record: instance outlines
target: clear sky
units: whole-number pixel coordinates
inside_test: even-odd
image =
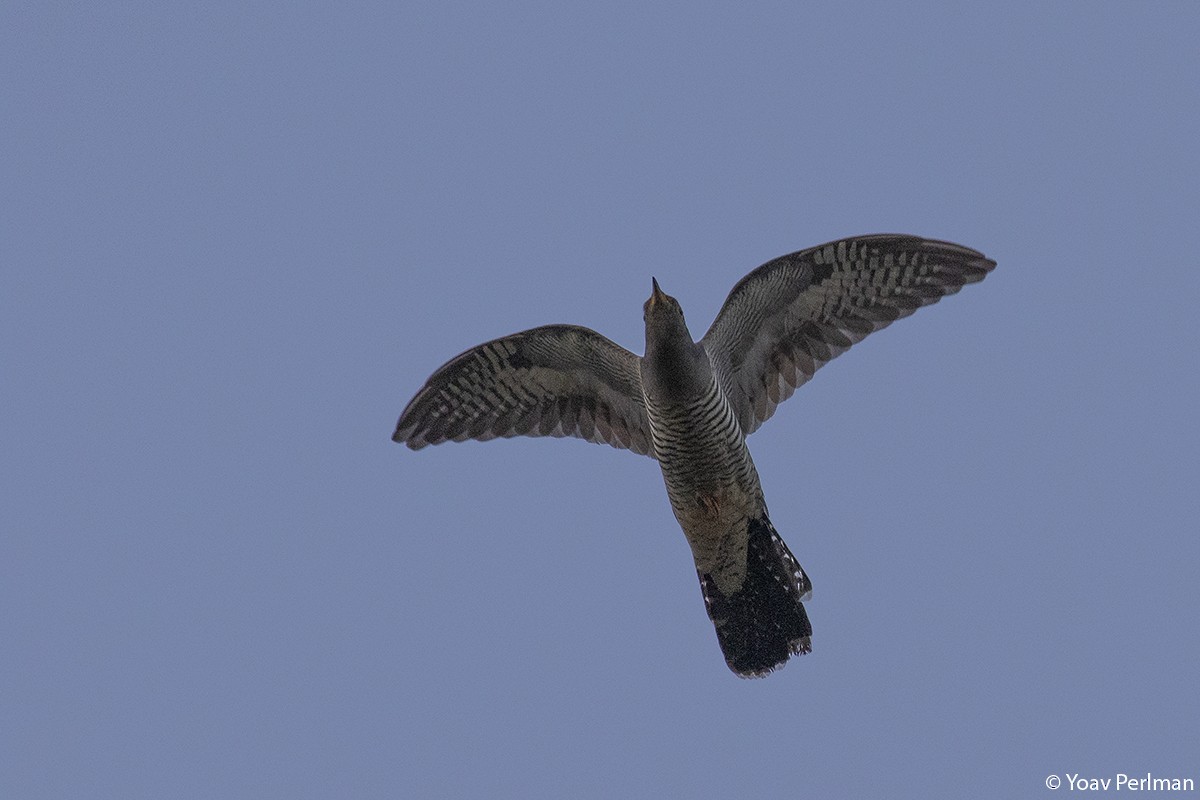
[[[1200,500],[1196,234],[1200,211],[1200,5],[1193,3],[838,4],[472,3],[9,3],[0,12],[0,796],[7,798],[742,797],[1051,797],[1046,776],[1144,774],[1200,778]],[[651,275],[680,300],[698,336],[739,277],[771,257],[850,234],[900,231],[966,243],[1000,262],[990,278],[870,338],[823,370],[750,439],[774,522],[812,578],[813,652],[762,681],[739,681],[724,665],[689,556],[653,460],[575,440],[525,439],[408,450],[389,441],[398,414],[436,366],[479,341],[549,322],[586,324],[640,354]]]

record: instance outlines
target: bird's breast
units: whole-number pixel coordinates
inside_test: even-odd
[[[737,517],[756,501],[761,503],[761,488],[741,430],[729,402],[715,381],[710,381],[704,392],[688,400],[662,403],[647,396],[646,403],[657,459],[662,470],[673,508],[681,524],[713,524],[731,515]]]

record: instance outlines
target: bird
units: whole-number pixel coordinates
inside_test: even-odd
[[[996,263],[977,251],[957,244],[905,234],[874,234],[842,239],[775,258],[754,269],[734,286],[706,334],[694,341],[678,300],[662,291],[656,278],[644,307],[645,351],[641,357],[587,327],[563,324],[543,326],[495,339],[465,351],[436,370],[401,413],[392,439],[415,450],[445,442],[520,436],[576,437],[651,457],[660,466],[671,508],[689,544],[707,611],[729,670],[743,678],[763,677],[812,647],[812,628],[804,603],[811,595],[813,584],[772,523],[746,440],[815,372],[868,335],[987,276]]]

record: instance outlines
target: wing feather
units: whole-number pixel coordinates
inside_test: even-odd
[[[906,235],[880,234],[840,240],[777,258],[752,271],[734,287],[702,342],[747,434],[755,430],[799,387],[821,367],[870,334],[988,275],[996,263],[974,250],[956,244]]]
[[[457,356],[435,372],[403,411],[392,439],[415,449],[447,441],[480,440],[517,436],[572,436],[653,457],[653,447],[643,399],[637,356],[594,331],[580,326],[554,325],[537,328],[484,343]]]

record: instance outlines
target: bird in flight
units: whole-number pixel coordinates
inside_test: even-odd
[[[441,442],[519,436],[573,436],[655,458],[662,471],[670,504],[691,548],[706,607],[728,667],[740,677],[761,677],[784,664],[791,655],[811,652],[812,628],[802,601],[811,595],[811,581],[772,524],[746,440],[818,369],[873,332],[986,276],[996,262],[960,245],[908,235],[877,234],[844,239],[779,257],[755,269],[735,285],[709,330],[696,342],[690,333],[679,303],[652,280],[653,292],[644,305],[645,355],[640,357],[586,327],[567,325],[542,326],[484,343],[452,359],[434,373],[402,412],[392,439],[415,450]]]

